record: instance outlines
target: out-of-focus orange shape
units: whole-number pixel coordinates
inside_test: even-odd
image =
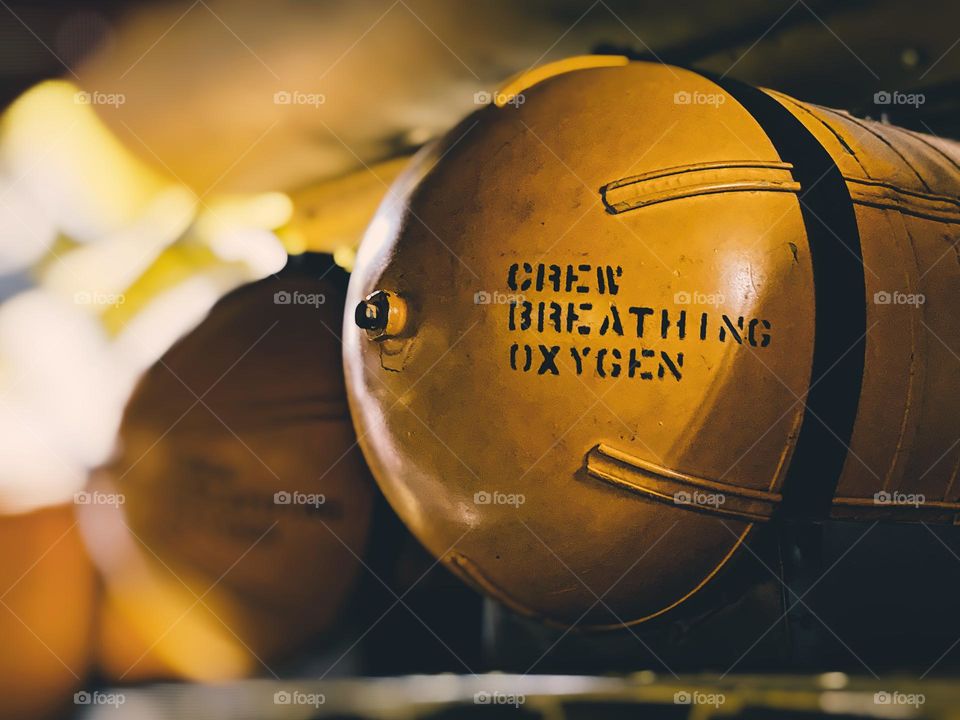
[[[3,646],[0,656],[0,718],[22,720],[59,716],[71,703],[73,694],[81,685],[90,665],[96,584],[94,570],[83,549],[71,507],[58,506],[25,514],[0,518],[0,545],[3,549],[0,565],[0,636]]]
[[[98,670],[104,677],[114,681],[137,682],[179,679],[190,672],[170,657],[169,646],[179,638],[183,638],[196,625],[196,621],[188,622],[186,618],[172,628],[160,642],[150,638],[141,627],[144,616],[144,605],[149,604],[155,606],[159,599],[155,593],[147,598],[141,597],[139,606],[136,598],[122,596],[108,590],[103,596],[97,613],[96,662]],[[188,604],[181,607],[170,607],[170,612],[190,612]],[[198,657],[193,657],[194,662],[204,662],[203,653],[198,653]],[[203,607],[193,609],[193,614],[200,616],[204,611]],[[155,637],[159,638],[167,628],[158,628]],[[162,621],[165,615],[157,614],[155,621]]]

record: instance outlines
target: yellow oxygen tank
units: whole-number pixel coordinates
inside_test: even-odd
[[[367,230],[350,284],[344,344],[348,392],[362,447],[386,496],[417,537],[461,577],[519,612],[565,626],[616,628],[682,612],[694,597],[718,587],[730,561],[750,551],[743,544],[758,525],[790,518],[954,523],[960,515],[960,427],[959,318],[960,145],[684,69],[608,56],[564,60],[519,76],[492,97],[493,101],[419,156]]]

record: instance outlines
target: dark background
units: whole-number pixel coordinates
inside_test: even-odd
[[[496,72],[511,62],[495,55],[497,43],[508,42],[514,50],[525,42],[538,54],[550,43],[541,42],[539,31],[524,32],[529,26],[563,29],[577,23],[549,53],[546,60],[603,46],[655,56],[667,62],[727,73],[748,82],[770,86],[809,101],[879,116],[872,95],[881,89],[925,93],[927,102],[916,111],[894,111],[893,120],[898,124],[952,137],[960,137],[960,115],[956,112],[960,87],[960,7],[957,3],[932,0],[905,2],[897,0],[759,0],[688,0],[679,2],[563,0],[519,2],[501,0],[465,5],[486,17],[491,10],[515,21],[512,28],[478,26],[467,11],[458,13],[463,26],[447,35],[438,30],[452,26],[443,2],[412,1],[407,4],[431,27],[435,26],[452,50],[460,54],[456,36],[461,32],[489,42],[490,56],[471,66]],[[180,25],[189,26],[192,14],[203,15],[203,8],[191,2],[154,2],[17,0],[0,3],[0,102],[5,104],[38,79],[66,74],[64,64],[75,70],[97,49],[113,42],[131,16],[157,14],[157,28],[163,31],[163,20],[192,8]],[[211,2],[207,4],[231,26],[231,16],[261,13],[266,24],[279,15],[302,15],[305,22],[325,15],[356,14],[358,30],[367,18],[390,7],[391,2]],[[178,43],[177,32],[171,32],[164,42]],[[243,39],[259,52],[256,39]]]

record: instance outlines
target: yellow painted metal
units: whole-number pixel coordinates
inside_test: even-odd
[[[362,570],[358,558],[366,554],[375,489],[356,444],[347,409],[337,334],[344,303],[346,273],[327,262],[302,264],[271,278],[241,287],[221,300],[194,331],[174,346],[144,376],[125,410],[117,457],[94,477],[89,490],[105,495],[116,492],[124,501],[116,506],[107,503],[84,505],[83,524],[92,553],[107,577],[109,633],[100,660],[105,673],[119,681],[161,676],[208,680],[244,676],[293,653],[308,640],[336,628]],[[117,628],[122,629],[126,643],[117,642]]]
[[[289,222],[276,231],[289,254],[300,254],[307,251],[333,253],[338,263],[351,270],[355,250],[365,226],[388,191],[390,185],[409,160],[405,156],[385,161],[338,178],[323,181],[290,193],[294,210]]]
[[[417,537],[460,576],[522,613],[565,625],[604,627],[644,622],[683,606],[739,554],[748,533],[827,483],[827,513],[846,518],[951,522],[960,513],[958,473],[960,318],[952,311],[960,294],[958,145],[757,90],[754,101],[694,72],[660,64],[578,62],[511,83],[521,101],[487,106],[415,158],[371,223],[361,247],[346,306],[351,309],[377,290],[404,301],[407,316],[402,332],[371,334],[348,313],[343,332],[348,391],[361,445],[384,494]],[[830,362],[846,368],[859,351],[849,385],[829,392],[853,398],[846,455],[833,478],[789,477],[800,437],[819,421],[805,403],[818,386],[830,323],[837,336],[852,339]],[[854,307],[832,307],[822,298],[852,239],[817,213],[847,215],[864,261],[851,276]],[[820,145],[834,166],[823,181],[834,194],[814,205],[819,179],[807,177],[808,154],[784,150],[784,131]],[[815,267],[814,234],[834,259]],[[785,117],[786,131],[768,125],[763,113]],[[862,329],[842,325],[859,314]]]

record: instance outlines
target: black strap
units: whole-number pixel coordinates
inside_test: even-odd
[[[778,516],[789,518],[817,518],[827,516],[848,452],[859,404],[864,370],[866,339],[866,295],[861,243],[852,200],[839,168],[824,147],[791,112],[764,91],[734,80],[708,77],[737,101],[754,117],[774,146],[783,161],[793,164],[793,176],[801,186],[799,200],[812,261],[815,298],[815,336],[810,389],[795,450],[782,489],[783,501]]]

